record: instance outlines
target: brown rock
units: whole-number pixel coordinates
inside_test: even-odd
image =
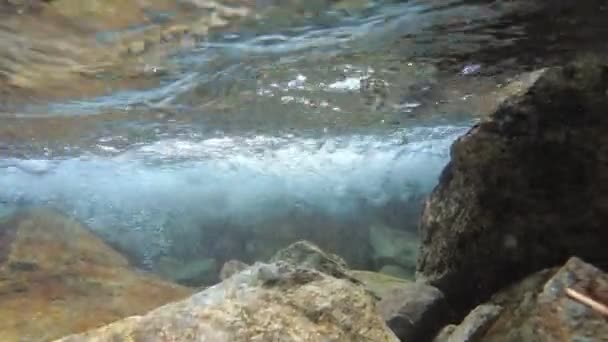
[[[482,341],[499,342],[532,341],[536,342],[585,341],[608,341],[608,318],[589,306],[568,296],[565,289],[570,288],[604,305],[608,305],[608,274],[577,258],[572,258],[558,271],[543,271],[529,277],[517,285],[500,293],[492,300],[505,308],[499,317],[483,337]],[[552,274],[554,275],[545,283],[538,281]]]
[[[417,267],[419,277],[438,287],[464,312],[487,298],[498,289],[536,271],[561,264],[571,255],[578,255],[592,262],[608,261],[608,229],[608,153],[608,64],[589,59],[565,66],[545,70],[528,90],[507,100],[499,109],[455,142],[451,151],[451,161],[443,172],[439,182],[426,204],[420,226],[421,244]]]
[[[209,288],[183,301],[166,305],[143,316],[132,317],[81,335],[70,336],[60,340],[64,342],[93,341],[172,341],[227,342],[272,341],[312,342],[351,341],[399,342],[376,311],[374,299],[361,287],[348,280],[335,278],[315,270],[279,262],[272,264],[257,264],[215,286]]]
[[[45,341],[100,326],[124,317],[145,312],[162,304],[185,297],[191,293],[190,289],[165,282],[153,276],[132,269],[124,257],[110,248],[78,222],[53,211],[45,209],[33,209],[18,212],[11,216],[0,220],[0,318],[0,341]]]

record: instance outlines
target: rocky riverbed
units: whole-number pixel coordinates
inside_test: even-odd
[[[538,1],[248,1],[83,0],[11,1],[0,2],[0,216],[0,340],[9,341],[409,341],[603,341],[607,334],[608,292],[606,237],[606,122],[608,78],[604,17],[607,7],[600,1],[546,3]]]
[[[183,302],[163,307],[140,318],[122,321],[96,331],[65,339],[75,341],[114,336],[154,336],[162,325],[164,336],[193,341],[211,336],[218,341],[284,338],[293,341],[335,340],[414,341],[541,341],[602,340],[608,333],[606,310],[608,274],[580,259],[576,255],[602,265],[606,258],[600,226],[604,211],[595,211],[594,199],[601,203],[601,182],[604,153],[596,139],[602,139],[603,119],[608,106],[605,98],[608,87],[608,65],[595,59],[585,59],[564,66],[543,70],[525,92],[509,99],[494,113],[458,140],[452,148],[452,158],[426,204],[420,228],[422,239],[417,281],[412,283],[383,275],[348,271],[345,262],[335,255],[328,255],[309,243],[299,242],[280,252],[266,264],[256,264]],[[575,187],[593,199],[566,211],[559,206],[568,194],[552,195],[542,194],[541,189],[548,192],[561,191],[560,187],[541,181],[551,173],[565,176],[562,182],[570,195]],[[298,331],[296,313],[284,314],[295,321],[282,321],[280,305],[286,301],[306,310],[303,314],[317,324],[339,324],[319,331],[313,326]],[[561,150],[554,166],[541,156],[527,156],[527,152],[549,153],[553,147]],[[509,205],[487,206],[500,198],[511,199],[506,189],[512,189],[521,198]],[[340,287],[334,295],[334,287],[344,283],[364,291],[358,293],[368,301],[347,297],[351,290]],[[247,311],[256,302],[266,309],[252,321]],[[508,217],[517,220],[519,227],[499,215],[507,208],[513,208]],[[525,234],[552,235],[553,239],[532,239]],[[189,312],[181,322],[180,314],[165,315],[179,309]],[[346,303],[357,308],[355,315],[343,314],[351,311],[342,307]],[[525,186],[489,184],[496,179]],[[517,217],[515,203],[528,203]],[[588,138],[594,154],[583,154]],[[574,225],[558,225],[574,217],[580,218]],[[246,301],[237,306],[242,313],[233,313],[234,301]],[[594,213],[599,216],[575,215],[576,210]],[[460,226],[454,225],[453,217],[467,220]],[[316,304],[335,298],[340,304]],[[585,174],[575,167],[585,160]],[[268,295],[266,291],[287,291],[282,295]],[[536,212],[530,201],[535,200],[542,212]],[[464,316],[463,322],[442,327],[442,323],[456,322]],[[511,167],[501,167],[499,162],[513,163]],[[224,316],[237,315],[243,319],[233,320]],[[313,300],[301,307],[300,300]],[[483,196],[487,201],[475,200],[475,196]],[[484,222],[483,230],[473,222]],[[258,295],[271,303],[259,302]],[[525,190],[534,192],[538,197],[526,194]],[[488,166],[492,171],[480,176]],[[348,322],[349,327],[345,329],[340,322]],[[446,238],[439,234],[458,234]],[[556,173],[559,164],[564,173]],[[306,291],[314,291],[311,299]],[[216,324],[210,328],[209,318]],[[494,224],[488,218],[498,218]],[[459,155],[460,150],[471,153]]]

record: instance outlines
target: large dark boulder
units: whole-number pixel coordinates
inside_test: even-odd
[[[420,225],[421,244],[416,275],[442,290],[452,304],[464,311],[485,299],[496,290],[537,270],[561,264],[574,254],[600,266],[608,263],[608,228],[608,80],[608,65],[590,58],[562,67],[550,68],[541,72],[537,80],[523,93],[506,100],[497,110],[456,141],[451,150],[451,159],[425,206]]]

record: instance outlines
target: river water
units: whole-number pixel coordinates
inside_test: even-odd
[[[526,71],[551,63],[554,50],[549,36],[531,36],[529,26],[511,21],[514,15],[533,15],[535,8],[523,2],[445,1],[228,1],[215,8],[201,1],[142,1],[122,9],[128,14],[92,17],[91,11],[79,13],[77,6],[61,0],[50,5],[7,11],[0,31],[5,47],[0,54],[0,90],[4,100],[0,107],[0,215],[23,206],[50,206],[77,218],[144,268],[156,269],[161,258],[169,256],[178,260],[213,258],[219,263],[235,257],[250,262],[295,239],[308,238],[346,256],[355,267],[376,269],[367,240],[369,226],[377,225],[414,234],[421,201],[432,188],[449,157],[450,144],[511,91],[505,86]],[[50,11],[43,6],[67,6]],[[530,50],[513,49],[524,44]]]

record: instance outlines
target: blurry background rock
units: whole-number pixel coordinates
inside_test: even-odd
[[[189,1],[151,0],[133,1],[103,0],[55,0],[51,1],[22,1],[8,5],[15,9],[13,16],[7,11],[3,16],[3,50],[0,54],[0,70],[4,76],[0,83],[0,93],[6,95],[6,101],[0,108],[6,110],[13,103],[36,100],[43,102],[65,98],[78,98],[103,95],[110,89],[116,90],[146,86],[158,86],[159,82],[152,73],[147,72],[149,65],[153,65],[155,70],[163,70],[171,66],[166,57],[173,50],[178,49],[192,39],[203,39],[211,29],[228,26],[231,22],[252,14],[245,1],[235,7],[228,7],[214,1],[207,1],[204,8],[196,7]]]
[[[248,265],[240,261],[236,260],[229,260],[222,266],[219,277],[221,281],[222,281],[243,270],[248,267]]]
[[[0,341],[48,341],[68,334],[80,332],[132,315],[141,314],[166,303],[184,298],[192,293],[190,289],[164,281],[154,275],[137,270],[131,266],[125,258],[109,247],[79,222],[49,209],[28,209],[0,218],[0,317]]]

